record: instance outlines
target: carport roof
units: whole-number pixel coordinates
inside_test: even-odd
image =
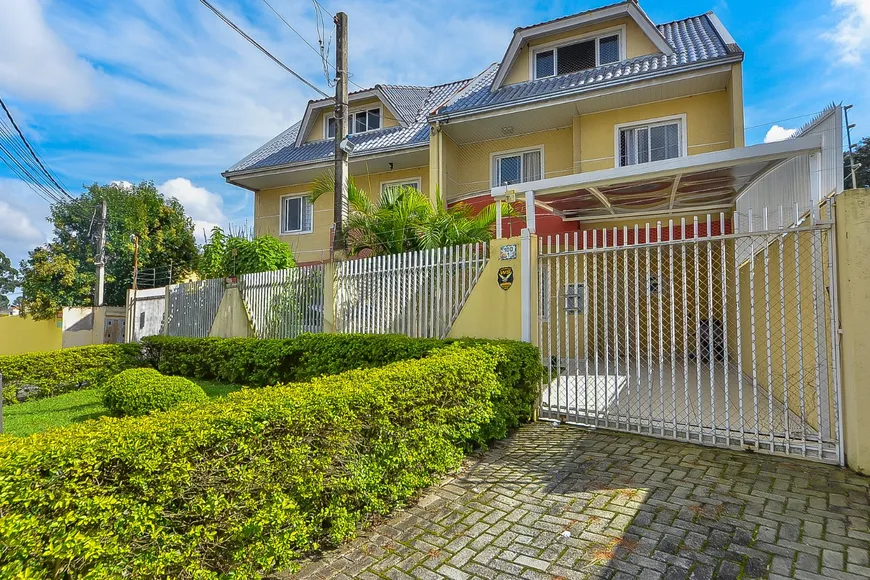
[[[809,135],[776,143],[763,144],[677,158],[668,160],[550,178],[491,189],[493,197],[502,197],[510,193],[534,192],[536,203],[567,220],[596,219],[648,212],[675,212],[698,208],[727,207],[733,205],[738,197],[752,185],[783,163],[798,156],[820,151],[822,147],[822,136]]]

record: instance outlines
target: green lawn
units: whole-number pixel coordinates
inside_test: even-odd
[[[68,393],[54,397],[12,405],[4,406],[4,433],[20,436],[24,436],[54,428],[64,426],[107,415],[109,411],[104,407],[98,388]],[[193,381],[202,387],[206,394],[212,398],[220,397],[243,387],[216,382],[194,379]]]

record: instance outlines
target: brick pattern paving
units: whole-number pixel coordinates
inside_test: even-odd
[[[572,427],[539,423],[527,426],[470,463],[456,478],[428,491],[418,503],[319,560],[306,563],[295,577],[415,580],[516,578],[558,580],[581,578],[644,579],[825,578],[829,579],[870,578],[870,480],[845,470],[817,464]]]

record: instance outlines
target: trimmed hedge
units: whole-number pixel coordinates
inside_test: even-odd
[[[420,360],[322,378],[309,383],[240,391],[225,399],[136,418],[108,418],[26,437],[0,440],[0,577],[177,578],[252,578],[290,567],[302,555],[350,537],[371,515],[384,514],[460,463],[469,441],[480,440],[487,425],[512,422],[514,416],[496,417],[510,406],[493,404],[498,397],[513,400],[506,385],[519,385],[528,371],[513,364],[504,346],[490,345],[480,348],[449,347]]]
[[[208,401],[208,397],[200,386],[185,378],[174,376],[166,376],[153,369],[147,368],[127,369],[109,379],[103,389],[103,403],[115,416],[141,416],[156,411],[166,411],[181,403],[192,403]]]
[[[498,365],[498,372],[503,388],[493,399],[499,410],[492,423],[481,430],[481,436],[474,442],[480,445],[505,436],[508,430],[528,420],[532,406],[536,400],[543,370],[538,349],[530,344],[515,341],[475,339],[417,339],[399,335],[341,334],[308,334],[285,340],[149,337],[142,341],[145,362],[165,374],[200,378],[257,387],[282,382],[299,382],[356,369],[375,368],[399,361],[422,358],[437,350],[452,344],[497,350],[492,355]]]
[[[27,399],[44,398],[75,390],[100,386],[110,377],[125,369],[142,365],[138,359],[139,345],[112,344],[88,346],[44,352],[0,356],[0,373],[3,377],[4,386],[3,391],[4,404],[13,404],[18,402],[17,397],[19,390],[27,392]]]
[[[403,360],[422,358],[435,349],[444,346],[447,342],[434,339],[416,339],[398,335],[308,334],[292,339],[254,339],[190,338],[155,336],[142,339],[145,362],[165,374],[217,380],[250,386],[264,386],[282,382],[304,381],[321,376],[338,374],[348,370],[378,367]]]

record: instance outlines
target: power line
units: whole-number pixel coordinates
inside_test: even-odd
[[[2,98],[0,98],[0,105],[11,123],[26,147],[30,154],[48,178],[67,199],[72,199],[72,197],[48,169],[34,150],[18,126]]]
[[[200,2],[208,8],[217,16],[229,26],[264,54],[285,70],[316,92],[326,98],[331,98],[327,94],[286,65],[256,41],[247,34],[216,8],[207,0],[200,0]]]

